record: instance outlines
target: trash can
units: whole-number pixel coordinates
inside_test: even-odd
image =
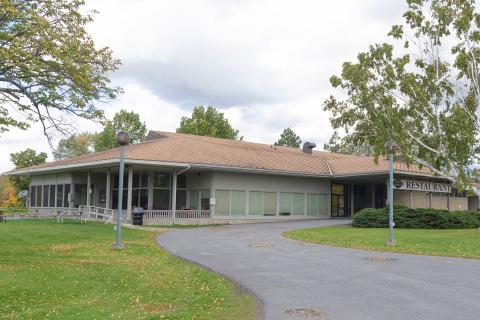
[[[135,207],[133,208],[132,217],[132,221],[133,225],[143,225],[143,208],[141,207]]]

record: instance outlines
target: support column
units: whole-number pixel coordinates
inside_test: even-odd
[[[87,209],[88,211],[91,204],[91,176],[90,169],[87,173],[87,184],[86,193],[87,191],[86,198],[86,204],[88,209]]]
[[[432,194],[430,191],[428,194],[429,196],[429,200],[428,198],[429,202],[429,208],[432,208]]]
[[[173,177],[172,190],[171,209],[173,212],[172,211],[173,222],[175,225],[176,221],[176,201],[177,183],[177,173],[175,172],[173,172],[172,179]]]
[[[107,169],[106,180],[106,203],[105,205],[106,209],[110,209],[111,207],[111,173],[110,168]]]
[[[69,207],[72,208],[74,207],[74,200],[75,188],[75,184],[73,183],[71,183],[70,187],[70,191],[68,195],[67,195],[69,202]]]
[[[153,188],[154,174],[153,172],[149,172],[148,185],[148,210],[152,210],[153,208]]]
[[[410,191],[410,206],[408,207],[413,208],[413,191]]]
[[[451,211],[451,198],[450,194],[447,194],[447,210],[450,211]]]
[[[376,186],[374,182],[372,185],[371,183],[372,191],[372,197],[371,201],[372,199],[371,203],[372,203],[371,207],[374,208],[375,208],[375,186]]]
[[[212,177],[211,182],[211,187],[210,198],[213,199],[213,204],[211,200],[210,202],[210,206],[211,214],[212,218],[215,214],[216,208],[216,204],[215,185],[215,173],[213,172],[211,173]]]
[[[130,167],[128,169],[128,178],[127,197],[127,218],[126,220],[130,222],[132,218],[132,199],[133,179],[133,169],[134,168]]]
[[[354,196],[355,188],[355,184],[351,183],[353,184],[350,184],[350,188],[351,188],[350,192],[351,196],[351,204],[350,206],[351,216],[355,215],[354,214]]]

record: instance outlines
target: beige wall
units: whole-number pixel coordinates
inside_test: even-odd
[[[431,207],[435,209],[448,210],[448,198],[446,194],[442,196],[432,194],[432,202]]]
[[[394,202],[397,203],[410,207],[410,199],[411,201],[410,191],[406,190],[394,190]]]
[[[451,197],[450,200],[450,211],[457,211],[468,210],[468,198],[459,198]]]

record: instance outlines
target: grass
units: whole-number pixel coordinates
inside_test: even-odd
[[[388,229],[380,228],[353,228],[350,226],[336,226],[332,227],[293,230],[283,234],[287,237],[307,242],[326,245],[359,249],[425,255],[444,256],[480,259],[480,233],[478,229],[435,230],[429,229],[395,229],[395,234],[396,246],[387,246],[386,241],[388,238]]]
[[[140,230],[122,229],[125,251],[114,251],[110,248],[114,239],[113,226],[93,223],[81,224],[66,220],[64,224],[57,224],[50,220],[26,220],[0,223],[0,319],[194,319],[256,319],[257,307],[255,300],[248,294],[239,290],[229,281],[212,272],[174,257],[154,243],[156,233]]]

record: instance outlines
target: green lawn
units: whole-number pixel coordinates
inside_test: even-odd
[[[114,238],[113,226],[93,223],[81,224],[68,220],[63,224],[57,224],[50,220],[25,220],[0,224],[0,319],[208,319],[255,319],[257,315],[256,301],[249,295],[240,291],[229,281],[200,267],[175,258],[154,243],[156,233],[138,230],[123,229],[123,237],[126,250],[114,252],[111,248]]]
[[[438,230],[416,229],[395,229],[396,246],[387,246],[386,241],[388,238],[388,229],[374,228],[353,228],[350,226],[336,226],[334,227],[303,229],[293,230],[283,234],[287,237],[307,242],[334,246],[361,249],[427,255],[448,256],[455,257],[480,259],[480,233],[478,229]]]

